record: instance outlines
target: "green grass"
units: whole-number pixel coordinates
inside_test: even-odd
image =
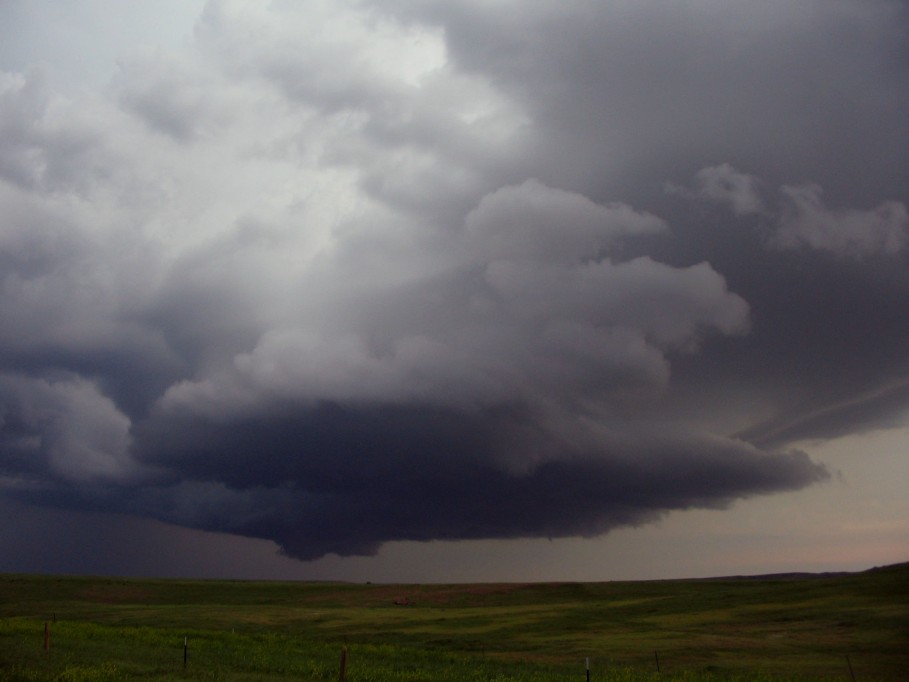
[[[857,680],[909,679],[909,568],[908,564],[848,576],[808,578],[544,584],[452,585],[357,585],[353,584],[154,580],[0,575],[0,680],[338,680],[341,650],[346,646],[348,682],[414,682],[424,680],[520,682],[585,680],[584,660],[590,658],[592,680],[694,680],[851,679],[847,657]],[[51,632],[50,650],[43,650],[45,621]],[[183,666],[183,637],[188,639],[188,664]],[[405,597],[410,605],[394,605]]]

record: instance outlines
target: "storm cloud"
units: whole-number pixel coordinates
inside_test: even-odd
[[[906,421],[909,266],[909,42],[906,5],[895,1],[613,3],[323,2],[256,4],[208,1],[185,44],[141,45],[123,55],[103,88],[63,88],[50,65],[0,73],[0,495],[29,504],[141,516],[185,526],[274,540],[292,558],[371,554],[388,541],[590,536],[655,521],[671,510],[727,507],[742,498],[804,488],[830,476],[798,443]]]

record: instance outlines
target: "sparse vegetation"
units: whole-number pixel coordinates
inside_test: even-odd
[[[857,680],[905,679],[909,672],[909,564],[847,576],[562,584],[436,585],[390,585],[148,580],[0,575],[0,679],[45,681],[174,680],[338,680],[341,647],[348,647],[348,682],[412,682],[427,680],[521,682],[583,680],[585,659],[590,658],[591,680],[693,680],[850,679],[849,663]],[[51,628],[50,649],[43,651],[44,622]],[[188,639],[188,666],[183,667],[183,637]]]

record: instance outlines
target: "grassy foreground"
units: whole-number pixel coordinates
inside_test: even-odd
[[[589,659],[591,680],[643,680],[909,679],[909,563],[847,576],[590,583],[447,585],[380,585],[158,580],[0,575],[0,680],[339,680],[342,649],[346,649],[346,679],[350,682],[414,682],[424,680],[520,682],[586,680],[585,661]],[[49,630],[49,650],[44,650],[45,622]]]

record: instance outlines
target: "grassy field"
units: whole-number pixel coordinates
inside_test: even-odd
[[[341,649],[346,649],[346,679],[350,682],[413,682],[425,680],[521,682],[586,680],[585,662],[589,659],[591,680],[642,680],[909,679],[909,564],[843,576],[592,583],[446,585],[380,585],[156,580],[0,575],[0,680],[339,680]],[[45,622],[50,632],[49,651],[44,649]]]

